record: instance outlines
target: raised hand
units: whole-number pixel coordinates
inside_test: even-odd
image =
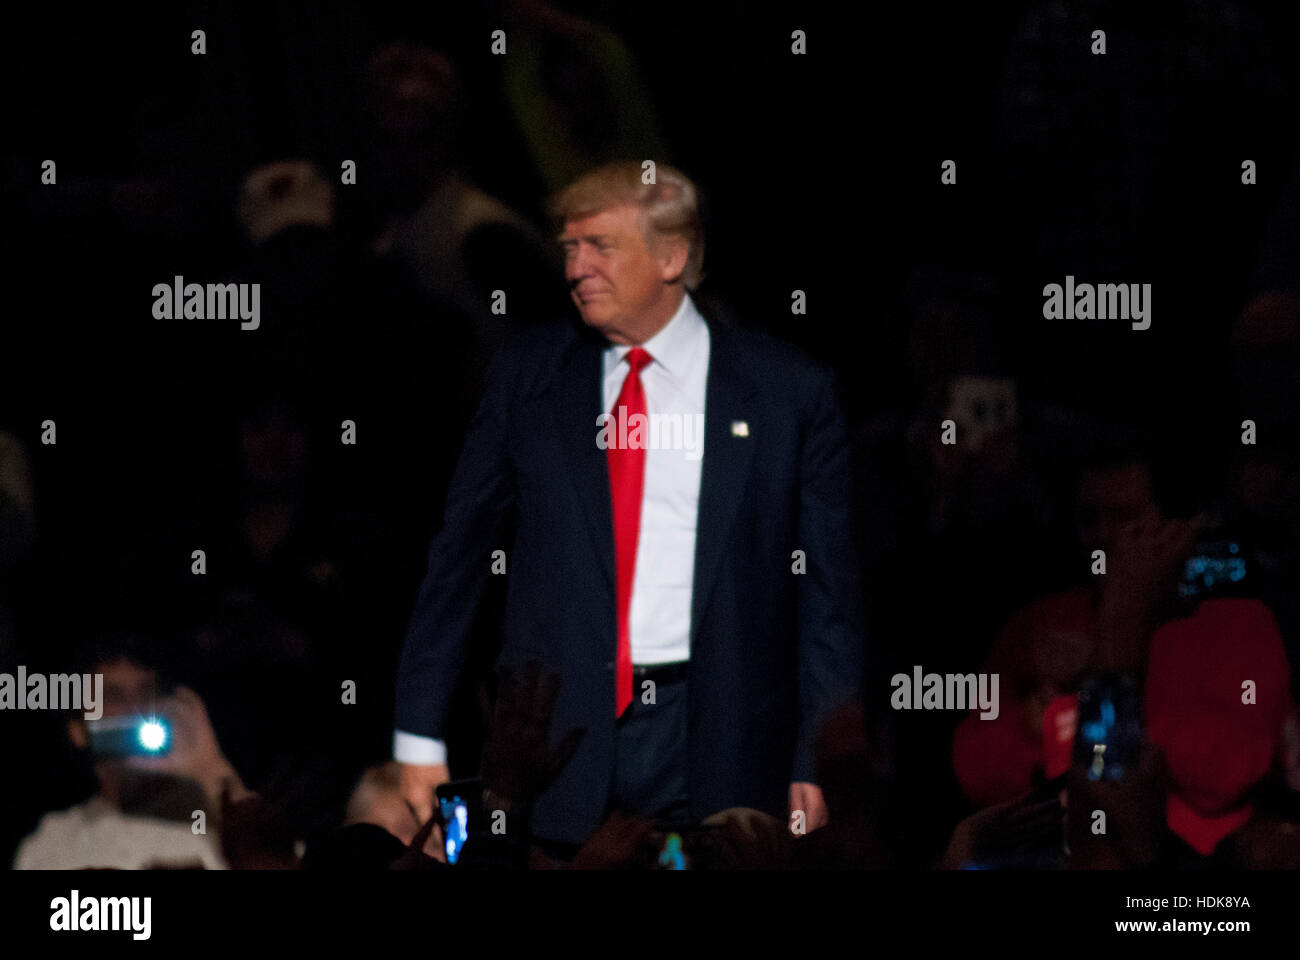
[[[540,662],[531,659],[524,666],[522,679],[517,679],[512,671],[503,671],[492,724],[483,753],[482,772],[485,788],[512,807],[527,808],[556,778],[573,757],[587,729],[581,728],[570,730],[553,750],[549,747],[549,732],[560,687],[559,676],[550,673],[543,679]]]

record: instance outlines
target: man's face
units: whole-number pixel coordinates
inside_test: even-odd
[[[127,659],[123,658],[104,665],[100,669],[104,678],[104,716],[146,715],[154,711],[157,698],[157,676],[154,671],[140,666]]]
[[[103,675],[102,718],[138,716],[149,716],[155,711],[158,698],[156,673],[124,657],[96,665],[93,671]],[[78,716],[69,721],[69,734],[74,744],[83,750],[90,745],[84,719]]]
[[[1080,534],[1087,550],[1101,548],[1109,554],[1114,550],[1120,530],[1128,524],[1139,523],[1148,524],[1160,521],[1163,516],[1152,496],[1148,469],[1139,463],[1102,469],[1087,470],[1082,476],[1080,488]]]
[[[651,251],[640,229],[639,210],[635,205],[627,204],[614,207],[585,218],[566,221],[560,240],[565,256],[567,280],[571,288],[571,295],[585,323],[603,333],[613,342],[623,344],[644,342],[667,317],[660,317],[668,296],[666,281],[674,274],[669,263]]]

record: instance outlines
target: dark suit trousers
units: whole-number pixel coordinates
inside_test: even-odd
[[[634,681],[633,700],[623,715],[615,721],[614,775],[606,815],[615,810],[682,824],[689,820],[687,729],[687,681],[683,679],[675,682],[655,684],[655,704],[642,703],[641,684]]]

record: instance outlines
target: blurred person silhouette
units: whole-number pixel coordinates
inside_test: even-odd
[[[1198,869],[1210,866],[1263,867],[1269,862],[1258,849],[1267,830],[1292,847],[1280,859],[1294,857],[1295,822],[1259,808],[1259,800],[1276,779],[1286,722],[1295,713],[1281,640],[1270,612],[1258,599],[1212,597],[1201,601],[1188,616],[1177,617],[1155,629],[1150,641],[1142,700],[1142,731],[1133,763],[1112,779],[1077,758],[1068,765],[1064,779],[1067,819],[1065,866],[1072,869]],[[992,812],[1011,806],[1005,801],[985,809]]]
[[[258,383],[275,383],[314,406],[372,409],[375,396],[401,398],[407,381],[428,372],[430,362],[453,382],[469,342],[458,330],[467,318],[447,299],[420,293],[394,264],[374,255],[341,213],[337,189],[315,162],[299,158],[264,163],[247,172],[240,189],[237,210],[247,247],[239,278],[261,284],[262,325],[258,329],[259,350],[253,356],[241,351],[233,359],[254,372]],[[406,361],[406,351],[432,353],[435,346],[449,355],[444,365],[437,357],[423,357],[424,366],[418,368]],[[435,391],[434,398],[446,402],[457,392],[451,387]],[[425,328],[446,327],[436,341]]]
[[[268,664],[282,664],[304,671],[327,649],[340,617],[345,534],[319,475],[312,468],[312,439],[299,401],[274,387],[254,389],[240,404],[235,433],[234,470],[213,515],[199,522],[210,529],[192,531],[194,541],[205,543],[210,568],[203,577],[191,577],[189,609],[226,612],[263,611],[296,627],[299,633],[266,634],[245,652]]]
[[[1293,587],[1300,578],[1300,167],[1294,167],[1265,233],[1250,282],[1250,292],[1232,327],[1231,342],[1238,398],[1236,427],[1249,419],[1255,426],[1254,443],[1235,445],[1232,485],[1243,537],[1253,544],[1260,595],[1274,612],[1285,640],[1292,671],[1292,688],[1300,683],[1300,594]],[[1300,792],[1300,769],[1291,788]]]
[[[1033,792],[987,807],[966,817],[953,830],[949,844],[935,868],[944,870],[993,869],[1059,869],[1063,864],[1063,840],[1067,811],[1060,796],[1044,798]]]
[[[1048,704],[1060,695],[1075,692],[1088,671],[1112,670],[1143,674],[1147,644],[1155,628],[1177,611],[1179,574],[1195,543],[1204,518],[1171,517],[1161,503],[1175,499],[1167,490],[1172,469],[1140,439],[1122,435],[1103,442],[1088,455],[1077,484],[1077,566],[1090,571],[1092,550],[1105,551],[1106,575],[1092,575],[1087,583],[1026,604],[1005,623],[981,671],[1000,676],[1000,706],[997,718],[983,720],[975,710],[960,723],[951,741],[954,770],[968,800],[979,808],[1007,801],[1028,791],[1043,763],[1043,717]]]
[[[1293,816],[1262,815],[1254,817],[1242,828],[1225,839],[1215,851],[1231,869],[1292,870],[1300,869],[1300,822]]]
[[[883,638],[871,665],[871,683],[884,688],[895,673],[910,674],[916,665],[946,673],[971,673],[986,657],[998,627],[1018,606],[1059,583],[1058,515],[1043,479],[1034,411],[1007,359],[997,333],[1002,301],[994,284],[979,277],[924,268],[910,278],[905,305],[911,389],[898,408],[867,423],[856,437],[858,472],[857,501],[867,515],[862,544],[871,596],[872,633]],[[931,711],[896,714],[886,722],[901,790],[926,802],[900,804],[894,826],[918,867],[929,866],[941,854],[965,806],[947,758],[957,714]]]
[[[390,673],[397,651],[366,640],[377,623],[367,613],[376,594],[371,574],[361,572],[368,540],[351,536],[355,521],[342,514],[312,452],[316,444],[299,401],[281,390],[253,391],[238,408],[233,469],[212,514],[195,525],[187,540],[205,547],[206,574],[185,580],[182,616],[201,692],[223,729],[227,749],[251,785],[284,808],[282,816],[304,834],[320,826],[344,800],[359,771],[383,754],[388,736]],[[347,705],[344,682],[363,692]]]
[[[26,589],[25,581],[31,574],[37,529],[37,508],[30,460],[23,442],[17,435],[0,430],[0,673],[13,674],[26,657],[32,641],[21,635],[22,609],[32,601],[33,593]],[[19,770],[28,765],[33,752],[39,750],[43,739],[33,727],[36,718],[23,714],[7,716],[0,732],[0,769]],[[43,805],[42,791],[27,790],[0,824],[0,860],[8,859],[24,827],[21,813],[32,814]]]
[[[550,190],[557,190],[590,167],[631,157],[665,158],[669,156],[653,103],[626,43],[609,27],[541,0],[503,0],[499,11],[510,41],[509,56],[504,58],[502,88],[532,158]]]
[[[276,414],[270,428],[286,420],[311,437],[306,465],[268,461],[269,466],[300,474],[296,482],[307,487],[313,509],[328,501],[339,539],[366,562],[350,564],[348,582],[337,584],[367,610],[369,632],[386,636],[385,614],[414,588],[404,564],[395,560],[409,549],[422,550],[435,519],[428,501],[442,497],[454,463],[454,452],[470,415],[478,376],[473,359],[473,312],[432,291],[421,292],[407,270],[390,257],[376,256],[340,207],[337,190],[315,162],[293,158],[256,167],[245,176],[238,207],[247,242],[246,278],[262,283],[264,318],[256,352],[239,351],[231,359],[246,375],[232,404],[246,416],[265,415],[247,403],[249,394]],[[354,436],[339,443],[345,417],[352,424]],[[431,440],[413,448],[408,439],[414,432]],[[379,659],[387,657],[395,668],[396,651],[382,650]]]
[[[1256,598],[1223,596],[1204,599],[1190,616],[1180,617],[1161,626],[1151,639],[1143,705],[1145,735],[1161,750],[1166,771],[1166,821],[1170,831],[1199,856],[1211,856],[1224,839],[1244,827],[1259,812],[1261,796],[1282,771],[1285,731],[1296,719],[1289,666],[1275,618],[1265,604]]]
[[[1203,601],[1192,615],[1163,624],[1153,635],[1143,701],[1143,732],[1136,763],[1118,779],[1092,776],[1084,764],[1072,763],[1066,776],[1069,869],[1147,869],[1266,868],[1296,862],[1296,822],[1259,808],[1258,802],[1276,773],[1284,726],[1295,711],[1282,646],[1272,615],[1258,599],[1214,598]],[[1270,857],[1260,849],[1269,837],[1278,847]],[[1105,813],[1105,830],[1098,830],[1098,810]],[[1244,694],[1244,678],[1252,684],[1249,695]]]
[[[278,377],[296,383],[308,377],[329,377],[338,375],[337,338],[351,334],[357,340],[352,314],[365,280],[363,250],[351,249],[338,222],[336,189],[316,163],[298,157],[259,165],[243,176],[235,211],[246,243],[239,279],[260,283],[260,324],[258,330],[262,369],[274,369]],[[370,322],[385,323],[382,314]]]
[[[1033,411],[997,335],[1001,301],[995,285],[978,277],[920,269],[910,280],[906,307],[910,385],[899,408],[865,423],[854,438],[859,454],[858,499],[867,517],[862,529],[869,581],[881,585],[875,612],[883,625],[909,624],[908,637],[897,637],[889,652],[911,665],[919,655],[974,667],[983,657],[996,626],[1017,606],[1047,586],[1056,574],[1051,534],[1058,521],[1040,472]],[[937,583],[944,584],[946,603],[932,603]]]
[[[892,786],[888,779],[892,771],[889,741],[874,731],[863,702],[853,702],[842,707],[826,719],[817,738],[817,765],[829,812],[828,823],[787,848],[788,864],[797,869],[839,868],[856,869],[881,869],[896,865],[898,852],[891,847],[888,835],[893,808]]]
[[[381,218],[371,249],[400,263],[427,298],[450,303],[472,319],[472,366],[480,374],[514,323],[556,317],[566,306],[562,264],[540,230],[518,213],[474,185],[461,169],[464,94],[452,60],[440,52],[414,44],[392,43],[377,49],[365,67],[361,85],[371,125],[369,173],[357,182],[376,191],[376,208]],[[495,291],[505,292],[505,314],[494,309]]]
[[[1080,546],[1105,550],[1106,572],[1085,586],[1032,603],[1008,622],[985,669],[1004,678],[1000,716],[990,721],[969,714],[953,737],[954,768],[970,801],[979,807],[1002,802],[1028,789],[1045,775],[1045,715],[1053,702],[1078,692],[1089,679],[1105,675],[1131,676],[1142,691],[1143,737],[1162,754],[1160,799],[1169,836],[1150,852],[1107,849],[1097,862],[1112,865],[1158,857],[1165,863],[1183,863],[1209,856],[1226,836],[1243,827],[1256,812],[1260,790],[1277,781],[1287,751],[1286,729],[1296,716],[1290,692],[1290,671],[1276,619],[1245,577],[1198,572],[1215,561],[1214,544],[1199,539],[1212,512],[1187,477],[1198,472],[1129,440],[1091,458],[1079,483]]]
[[[29,557],[36,533],[36,508],[30,461],[22,441],[13,434],[0,431],[0,670],[9,670],[18,664],[19,648],[16,619],[13,608],[12,578]]]
[[[87,644],[73,657],[74,673],[103,674],[103,718],[163,717],[169,726],[170,749],[165,755],[112,758],[93,754],[86,720],[79,712],[66,722],[67,737],[93,769],[96,791],[90,799],[63,811],[47,814],[18,848],[14,869],[138,869],[199,865],[212,870],[226,867],[219,843],[225,805],[249,800],[250,792],[221,749],[202,700],[189,688],[175,684],[155,666],[160,661],[150,640],[130,632],[107,635]],[[203,810],[206,833],[196,833],[194,812]]]
[[[322,840],[308,846],[300,867],[305,871],[335,871],[345,873],[354,873],[378,870],[385,871],[394,868],[394,864],[410,853],[410,848],[382,826],[364,821],[344,825]],[[423,863],[421,867],[431,867],[433,864]]]

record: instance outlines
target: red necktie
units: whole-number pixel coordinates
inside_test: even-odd
[[[616,556],[618,639],[616,663],[616,717],[621,716],[632,700],[632,664],[630,648],[630,606],[642,503],[648,421],[641,420],[640,443],[636,449],[622,449],[617,441],[607,447]],[[628,424],[627,434],[633,434],[633,416],[647,414],[646,399],[638,371],[653,360],[643,348],[635,347],[625,357],[630,367],[613,410],[615,425],[621,420]],[[624,418],[619,416],[621,406],[626,409]]]

